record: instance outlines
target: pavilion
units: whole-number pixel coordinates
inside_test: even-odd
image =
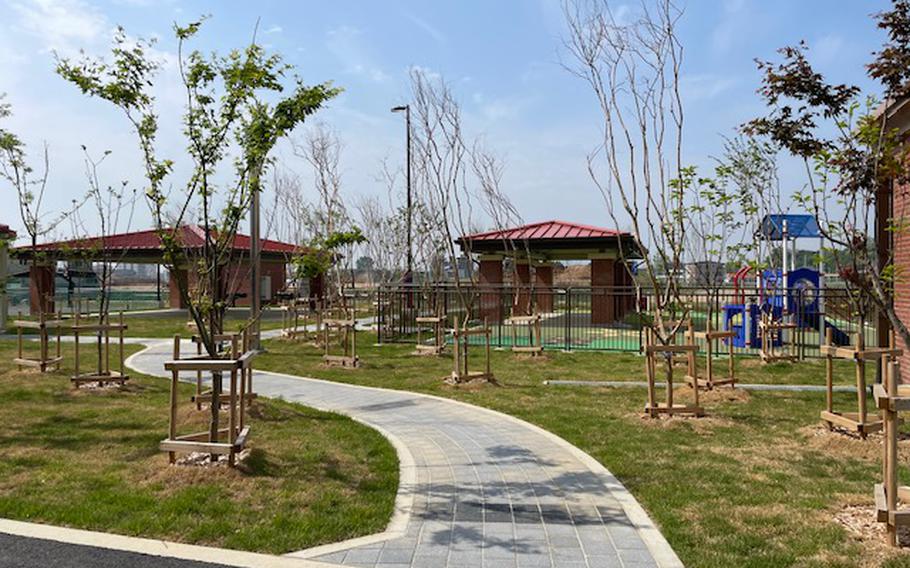
[[[60,260],[83,260],[165,265],[164,254],[157,231],[153,229],[111,235],[103,237],[90,237],[38,244],[34,252],[30,245],[17,247],[11,250],[11,254],[22,260],[37,258],[38,262],[29,267],[29,284],[30,312],[34,314],[40,311],[47,313],[54,311],[54,294],[56,262]],[[266,299],[273,298],[286,287],[287,265],[293,255],[302,251],[297,245],[266,239],[261,240],[262,291]],[[237,233],[233,245],[233,254],[221,276],[224,284],[225,297],[235,298],[238,305],[249,305],[250,237]],[[170,308],[185,308],[176,282],[184,277],[191,287],[195,280],[195,272],[182,266],[170,270],[169,287]],[[179,228],[178,240],[187,252],[203,249],[205,241],[204,229],[196,225],[184,225]],[[312,295],[317,284],[311,282]]]
[[[479,280],[481,285],[494,286],[503,284],[503,260],[508,257],[515,263],[516,286],[529,288],[518,304],[530,305],[530,290],[533,284],[536,307],[539,312],[551,312],[553,308],[553,261],[588,260],[591,265],[591,324],[607,324],[621,319],[630,308],[634,296],[627,291],[633,284],[630,273],[623,260],[641,258],[642,248],[630,233],[557,220],[551,220],[515,227],[460,236],[456,241],[464,254],[479,255]],[[499,304],[483,303],[481,310],[484,316],[495,320],[499,314]],[[624,294],[617,294],[622,287],[626,289]]]

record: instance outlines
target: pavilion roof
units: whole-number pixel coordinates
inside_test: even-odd
[[[595,254],[617,250],[622,246],[627,258],[638,257],[642,252],[642,248],[630,233],[618,230],[556,220],[551,220],[514,227],[488,231],[461,236],[456,241],[463,250],[475,253],[512,254],[526,250],[533,257],[568,260],[589,258],[591,254]]]
[[[108,253],[145,256],[154,255],[161,250],[161,241],[155,229],[110,235],[80,238],[37,244],[37,252],[66,257],[68,253],[76,253],[99,250]],[[178,230],[177,239],[185,249],[201,249],[205,242],[205,231],[197,225],[181,225]],[[261,239],[262,252],[272,256],[290,254],[302,251],[301,246],[268,239]],[[237,233],[234,238],[233,249],[238,252],[249,252],[251,245],[251,240],[249,236]],[[33,248],[28,245],[12,248],[13,254],[28,255]]]
[[[563,240],[607,238],[614,239],[618,237],[629,236],[629,233],[623,232],[613,229],[603,228],[557,220],[551,220],[535,223],[527,224],[512,228],[482,232],[463,236],[457,239],[475,242],[497,240]]]

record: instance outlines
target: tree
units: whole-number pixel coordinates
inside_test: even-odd
[[[44,196],[47,188],[50,165],[48,144],[44,143],[39,169],[29,161],[25,143],[14,133],[0,126],[0,177],[8,183],[16,192],[20,217],[29,239],[31,261],[33,269],[41,262],[41,255],[37,248],[38,240],[54,231],[80,207],[82,202],[74,199],[72,208],[50,218],[43,212]],[[3,101],[4,96],[0,94],[0,119],[8,118],[12,113],[11,106]],[[43,311],[45,299],[39,301],[39,311]]]
[[[566,68],[585,82],[594,94],[601,121],[601,139],[597,149],[588,156],[588,172],[605,200],[608,212],[616,226],[629,227],[635,242],[648,246],[652,254],[644,254],[642,262],[650,299],[651,315],[644,321],[660,344],[668,344],[679,330],[690,309],[681,293],[682,270],[688,239],[686,223],[685,199],[687,171],[682,161],[684,112],[680,90],[682,49],[675,28],[682,13],[670,0],[660,0],[621,21],[616,18],[606,2],[579,0],[565,4],[564,10],[569,32],[565,43],[573,61]],[[620,259],[628,269],[629,252],[619,241]],[[644,284],[638,279],[633,279],[637,294],[641,293]],[[658,266],[665,267],[665,275],[658,277]]]
[[[272,147],[340,91],[327,83],[307,87],[298,78],[291,93],[285,95],[283,81],[293,69],[276,54],[270,55],[253,39],[247,47],[233,50],[227,55],[205,55],[196,49],[186,54],[187,45],[199,31],[202,22],[173,27],[178,43],[178,67],[186,99],[182,122],[192,172],[184,179],[171,181],[183,194],[177,197],[165,191],[165,183],[174,175],[172,159],[159,158],[157,147],[158,119],[152,90],[159,65],[148,53],[154,42],[130,39],[121,27],[114,35],[110,61],[82,56],[81,60],[58,59],[57,72],[84,93],[107,101],[124,113],[137,136],[145,167],[146,195],[164,255],[164,262],[176,277],[177,286],[209,357],[218,357],[217,335],[222,333],[227,302],[223,276],[226,265],[234,259],[234,242],[239,223],[246,216],[255,193],[259,192]],[[222,388],[222,374],[213,372],[210,435],[217,439],[219,399]],[[196,250],[182,241],[182,227],[191,221],[190,214],[198,215],[202,247]],[[239,148],[237,156],[230,153],[234,144]],[[192,287],[187,274],[195,275]],[[177,205],[173,210],[167,210],[168,203]],[[267,98],[279,99],[270,105]]]
[[[910,332],[894,305],[894,283],[903,276],[890,248],[874,246],[877,204],[890,197],[886,189],[893,183],[896,188],[907,182],[907,150],[901,146],[898,133],[887,125],[888,107],[910,95],[910,5],[907,0],[894,0],[892,9],[875,15],[878,27],[887,33],[888,40],[867,66],[867,75],[881,84],[884,94],[881,106],[873,97],[863,98],[857,85],[830,83],[810,64],[806,42],[780,49],[781,62],[757,61],[763,76],[759,93],[769,109],[768,114],[754,119],[743,126],[746,132],[767,137],[804,162],[807,187],[795,196],[799,203],[815,215],[829,251],[842,251],[847,254],[835,254],[839,271],[851,292],[852,303],[862,325],[870,308],[877,308],[906,345],[910,345]],[[898,236],[905,231],[902,220],[906,212],[894,211],[878,234]]]

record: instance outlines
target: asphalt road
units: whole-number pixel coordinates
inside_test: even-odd
[[[0,533],[0,568],[224,568],[223,565],[161,557],[80,545],[67,544],[55,541],[4,534]]]

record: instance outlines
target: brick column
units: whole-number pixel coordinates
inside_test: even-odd
[[[544,313],[553,311],[554,302],[553,299],[553,267],[551,263],[541,263],[534,266],[535,298],[538,312]]]
[[[515,270],[516,274],[515,291],[515,302],[514,311],[516,315],[529,315],[531,311],[530,284],[531,284],[530,263],[526,260],[516,260]]]
[[[30,315],[38,315],[39,313],[52,314],[55,310],[55,303],[54,299],[55,289],[55,277],[56,267],[53,263],[48,265],[33,265],[29,267],[29,288],[30,310]]]
[[[615,272],[614,268],[615,259],[599,255],[591,256],[591,282],[592,286],[591,309],[591,324],[605,324],[616,321],[615,302],[615,294],[612,288],[615,284]]]
[[[311,310],[315,310],[319,304],[319,303],[324,297],[324,276],[321,274],[316,276],[309,278],[309,302]]]
[[[488,286],[490,290],[482,291],[480,301],[480,311],[479,318],[487,320],[491,323],[500,321],[502,317],[502,303],[500,287],[503,281],[503,272],[502,255],[485,255],[480,258],[479,281],[482,288]]]
[[[173,309],[183,309],[187,308],[180,293],[180,290],[178,282],[182,282],[186,283],[188,278],[188,274],[186,269],[172,269],[169,270],[168,287],[169,307]]]

